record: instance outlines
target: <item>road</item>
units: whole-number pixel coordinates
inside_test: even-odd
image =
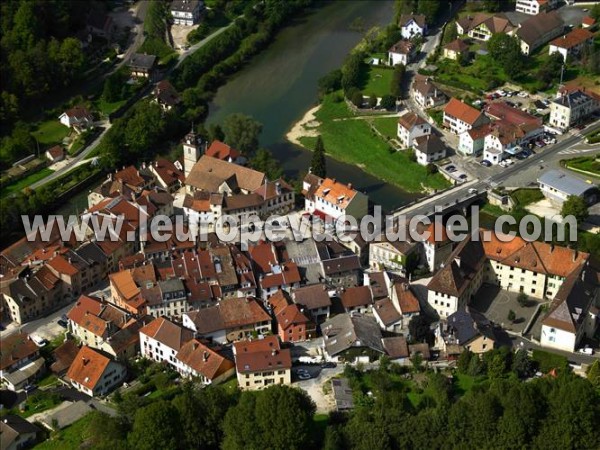
[[[108,76],[120,69],[138,49],[142,44],[145,38],[144,29],[144,22],[150,1],[140,1],[135,7],[135,16],[136,20],[135,31],[135,36],[132,43],[122,56],[122,60],[107,74],[104,77]]]

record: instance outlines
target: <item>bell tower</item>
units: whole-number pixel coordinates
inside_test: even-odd
[[[184,163],[184,172],[186,179],[191,171],[191,170],[194,165],[198,160],[200,156],[201,150],[197,137],[192,126],[192,130],[184,137],[183,143]]]

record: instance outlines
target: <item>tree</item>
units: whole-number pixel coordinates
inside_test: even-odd
[[[210,142],[212,142],[216,140],[220,141],[224,141],[225,139],[225,135],[220,125],[216,124],[210,124],[208,127],[208,135]]]
[[[599,22],[600,20],[600,4],[598,3],[596,3],[592,8],[590,11],[589,15],[597,21],[595,22]]]
[[[445,2],[440,2],[440,0],[419,0],[417,7],[417,12],[426,16],[426,21],[430,24],[434,23],[437,16],[440,11],[440,7],[444,4],[445,6]]]
[[[121,421],[104,413],[97,411],[90,412],[90,420],[87,426],[88,443],[95,449],[112,450],[122,449],[126,448],[126,430]]]
[[[458,38],[458,35],[456,21],[451,21],[451,22],[447,24],[444,33],[443,40],[442,44],[445,45],[453,41]]]
[[[363,105],[363,93],[360,91],[356,89],[357,90],[352,90],[352,94],[351,95],[350,100],[357,108],[361,108]]]
[[[259,136],[262,130],[262,124],[251,117],[240,113],[235,113],[226,117],[222,126],[225,138],[225,143],[238,150],[245,155],[250,155],[258,149],[259,141]]]
[[[516,315],[515,311],[511,309],[508,313],[507,318],[509,321],[514,322],[516,319]]]
[[[564,217],[571,215],[574,216],[578,223],[584,222],[589,216],[588,207],[585,201],[582,197],[576,196],[569,196],[563,204],[561,211],[561,215]]]
[[[438,173],[438,168],[435,164],[431,163],[429,163],[428,165],[427,163],[426,170],[428,175],[433,175],[437,173]]]
[[[394,66],[394,70],[391,82],[390,91],[391,95],[398,98],[402,96],[402,90],[405,73],[405,67],[403,64],[399,64]]]
[[[102,95],[102,97],[107,103],[111,103],[119,100],[121,92],[121,85],[118,79],[112,75],[105,79]]]
[[[560,80],[561,72],[564,61],[563,57],[560,53],[556,52],[549,56],[544,62],[539,69],[537,74],[538,78],[548,85]]]
[[[327,176],[326,162],[325,153],[325,149],[323,144],[322,137],[319,135],[316,142],[311,161],[311,173],[319,177],[324,178]]]
[[[324,76],[319,79],[318,84],[318,89],[320,94],[325,94],[330,93],[336,91],[340,89],[342,85],[342,72],[339,68],[330,72]]]
[[[464,374],[468,373],[468,371],[470,364],[471,359],[474,355],[473,354],[470,350],[464,350],[460,355],[457,362],[457,366],[458,372]]]
[[[496,33],[492,35],[487,44],[489,53],[493,60],[499,63],[510,77],[513,78],[519,75],[523,69],[524,65],[524,56],[521,52],[520,43],[517,37],[512,36],[502,33]]]
[[[600,360],[596,360],[588,369],[587,374],[587,378],[592,384],[594,386],[598,389],[600,388]]]
[[[265,173],[268,179],[273,180],[277,179],[281,177],[283,173],[281,166],[278,160],[274,158],[272,154],[269,150],[262,148],[257,151],[255,155],[250,161],[250,166],[254,169],[261,172]]]
[[[376,107],[377,105],[377,97],[373,94],[371,94],[368,101],[368,105],[371,109]]]
[[[346,94],[353,88],[360,89],[360,73],[363,62],[364,56],[361,52],[353,52],[347,57],[345,62],[341,69],[342,73],[341,84],[343,89]]]
[[[430,322],[426,317],[422,315],[412,317],[409,323],[409,329],[410,337],[413,342],[431,342],[433,337],[430,327]]]
[[[396,99],[394,96],[390,95],[384,95],[381,100],[380,105],[383,108],[389,111],[394,110],[396,107]]]
[[[167,401],[162,400],[153,403],[140,409],[136,412],[132,430],[129,434],[128,440],[132,448],[141,450],[168,449],[177,449],[179,446],[179,438],[178,433],[180,429],[180,423],[177,410]]]
[[[512,370],[519,378],[524,379],[528,378],[533,375],[535,369],[535,365],[527,353],[527,350],[521,349],[516,352],[513,358]]]
[[[237,405],[228,410],[223,424],[224,436],[222,447],[225,450],[260,448],[276,448],[299,449],[306,448],[310,441],[315,405],[305,392],[300,390],[281,385],[276,385],[259,392],[243,392]]]

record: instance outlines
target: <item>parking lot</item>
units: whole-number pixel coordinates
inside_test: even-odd
[[[335,408],[335,403],[331,389],[326,388],[322,388],[329,383],[331,378],[342,373],[344,368],[343,364],[337,364],[336,368],[321,368],[320,365],[302,365],[294,366],[292,376],[293,385],[302,389],[309,395],[316,404],[318,413],[323,413],[331,411]],[[304,380],[299,380],[297,373],[298,369],[305,370],[310,374],[311,378]]]

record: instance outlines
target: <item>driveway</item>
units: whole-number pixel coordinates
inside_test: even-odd
[[[293,367],[292,376],[293,386],[299,387],[308,393],[308,394],[315,403],[317,407],[317,413],[327,413],[335,409],[335,403],[330,383],[331,378],[342,373],[344,369],[344,365],[338,364],[337,367],[329,369],[323,369],[319,366],[311,365],[301,365]],[[300,368],[307,370],[313,378],[307,380],[298,380],[295,371]],[[323,387],[328,385],[325,392]]]

